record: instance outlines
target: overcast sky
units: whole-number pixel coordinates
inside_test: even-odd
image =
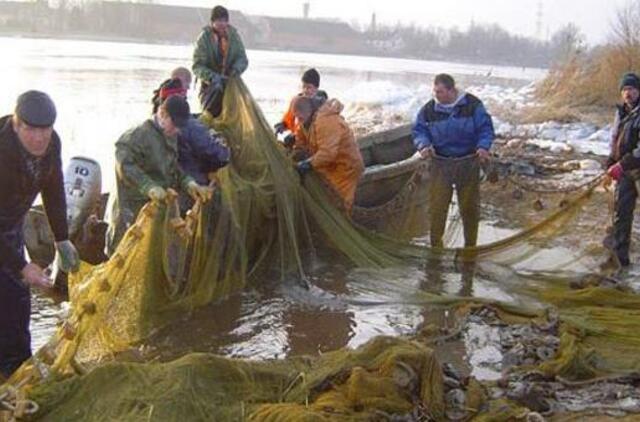
[[[538,12],[538,3],[542,4],[542,38],[568,23],[573,22],[581,28],[590,44],[598,43],[606,40],[609,34],[609,27],[617,9],[630,0],[436,0],[394,0],[308,0],[310,4],[311,17],[336,17],[349,22],[357,21],[363,24],[369,24],[373,11],[377,14],[378,22],[394,24],[398,22],[422,25],[434,25],[446,28],[456,26],[464,30],[472,20],[478,23],[497,23],[511,32],[529,36],[536,36],[536,24]],[[221,4],[231,9],[235,9],[251,14],[294,17],[302,16],[302,5],[306,0],[224,0]],[[161,0],[167,3],[196,6],[211,7],[216,4],[215,0]]]

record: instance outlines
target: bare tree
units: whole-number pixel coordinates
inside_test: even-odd
[[[636,0],[632,0],[618,10],[611,29],[614,39],[614,43],[623,45],[629,47],[637,47],[640,43],[640,1]]]
[[[585,51],[585,39],[579,28],[573,23],[569,23],[557,31],[552,37],[550,43],[552,58],[555,63],[566,63]]]
[[[620,8],[617,12],[616,17],[612,25],[613,45],[617,46],[618,52],[625,58],[628,68],[631,70],[638,61],[638,56],[640,53],[640,0],[631,0],[625,6]]]

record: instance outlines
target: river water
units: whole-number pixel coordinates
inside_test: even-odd
[[[336,263],[326,263],[311,275],[313,289],[302,289],[294,282],[284,283],[268,282],[200,310],[165,330],[153,340],[153,347],[167,358],[191,351],[208,351],[230,356],[255,359],[324,352],[346,346],[355,347],[378,335],[399,335],[411,333],[425,321],[446,325],[448,316],[443,310],[427,308],[413,299],[436,285],[439,292],[518,302],[495,274],[475,268],[451,268],[435,272],[416,267],[373,272],[353,269]],[[189,66],[192,47],[90,41],[11,38],[0,38],[4,88],[0,103],[3,114],[10,114],[17,94],[29,89],[40,89],[49,93],[57,104],[59,117],[55,126],[63,141],[63,161],[77,155],[88,156],[98,161],[103,169],[103,191],[109,191],[114,179],[114,143],[123,132],[149,116],[151,91],[177,66]],[[511,89],[527,85],[543,76],[543,70],[384,58],[342,56],[287,52],[249,51],[250,68],[243,77],[269,121],[275,123],[298,88],[299,75],[307,67],[316,66],[322,74],[322,88],[345,103],[348,109],[357,111],[358,122],[367,122],[369,118],[409,121],[429,95],[429,86],[434,73],[451,72],[463,86],[488,86]],[[41,345],[55,328],[60,308],[48,299],[35,295],[33,321],[34,347]],[[487,230],[485,224],[481,235],[485,240],[512,233],[507,229]],[[190,99],[195,108],[196,102],[192,92]],[[365,123],[360,132],[370,129]]]

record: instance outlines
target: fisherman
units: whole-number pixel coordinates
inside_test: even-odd
[[[173,69],[170,76],[170,79],[179,79],[181,83],[183,89],[187,92],[191,89],[192,75],[190,70],[184,67],[178,67]]]
[[[188,120],[185,126],[178,130],[178,162],[181,168],[199,184],[206,185],[210,183],[209,175],[228,164],[230,157],[230,151],[221,135],[208,128],[198,119],[192,115]],[[182,73],[182,79],[177,77],[164,81],[154,93],[154,115],[161,104],[171,95],[178,95],[186,98],[187,92],[183,84],[190,80],[190,72],[185,68],[177,68],[172,74]],[[180,69],[184,69],[187,73],[176,71]]]
[[[163,102],[154,116],[138,126],[124,133],[116,143],[116,194],[112,204],[111,215],[111,222],[107,236],[107,254],[112,255],[127,229],[135,220],[139,211],[148,200],[163,201],[167,195],[167,189],[183,190],[196,200],[208,201],[211,193],[208,187],[199,185],[196,181],[181,170],[178,164],[178,149],[177,136],[179,129],[185,127],[191,117],[188,103],[183,96],[172,95]]]
[[[290,101],[289,107],[287,111],[284,115],[281,121],[274,125],[274,128],[276,136],[288,130],[291,132],[284,139],[284,145],[291,149],[295,143],[295,134],[298,128],[295,123],[295,117],[293,111],[293,106],[295,98],[302,96],[311,98],[316,96],[323,100],[327,100],[328,96],[325,91],[319,90],[320,82],[320,73],[314,68],[310,68],[303,73],[301,80],[302,84],[300,93]]]
[[[199,97],[203,110],[210,112],[216,118],[222,112],[222,101],[226,79],[241,76],[248,67],[248,61],[243,43],[240,36],[235,28],[229,24],[229,14],[227,9],[218,5],[212,9],[210,25],[204,27],[197,41],[193,56],[193,64],[192,68],[195,75],[201,82]]]
[[[340,113],[343,109],[343,105],[336,99],[322,101],[316,97],[299,96],[294,99],[293,110],[299,128],[296,134],[297,144],[306,149],[309,157],[296,163],[297,171],[303,175],[313,170],[317,172],[333,189],[338,194],[347,213],[350,214],[354,201],[356,188],[364,169],[363,159],[352,131]]]
[[[620,267],[627,267],[630,263],[629,253],[631,233],[636,202],[638,195],[637,181],[640,180],[640,147],[639,143],[640,131],[640,79],[635,73],[628,73],[623,76],[619,87],[623,104],[617,106],[613,128],[610,153],[607,162],[607,173],[616,183],[613,231],[605,240],[605,244],[611,248]]]
[[[31,339],[29,327],[31,308],[30,287],[50,288],[54,283],[38,264],[26,262],[24,254],[23,221],[37,195],[41,195],[51,229],[54,235],[58,266],[64,272],[76,272],[79,266],[79,256],[74,246],[69,240],[67,221],[67,211],[61,160],[61,141],[53,127],[56,117],[56,106],[47,94],[37,91],[27,91],[18,97],[14,114],[0,118],[0,164],[3,174],[0,181],[0,376],[8,377],[26,360],[31,356]]]
[[[420,109],[413,127],[414,144],[422,159],[431,158],[429,186],[430,241],[432,247],[442,248],[448,212],[454,187],[456,192],[464,229],[465,247],[473,247],[477,244],[480,204],[480,164],[488,162],[490,156],[489,151],[495,136],[492,119],[479,99],[471,94],[456,89],[454,78],[447,74],[440,74],[435,77],[433,85],[433,98]]]

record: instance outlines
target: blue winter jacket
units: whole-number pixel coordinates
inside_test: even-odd
[[[191,118],[185,127],[181,128],[178,137],[178,162],[184,172],[191,176],[200,184],[205,185],[209,183],[207,175],[212,172],[228,164],[230,157],[230,152],[228,148],[222,144],[217,136],[211,133],[207,127],[196,118]]]
[[[432,99],[423,106],[417,116],[413,129],[414,144],[418,150],[431,146],[435,149],[437,155],[445,157],[461,157],[472,154],[479,148],[489,150],[495,137],[492,119],[478,98],[468,93],[462,96],[453,106],[442,105]]]

